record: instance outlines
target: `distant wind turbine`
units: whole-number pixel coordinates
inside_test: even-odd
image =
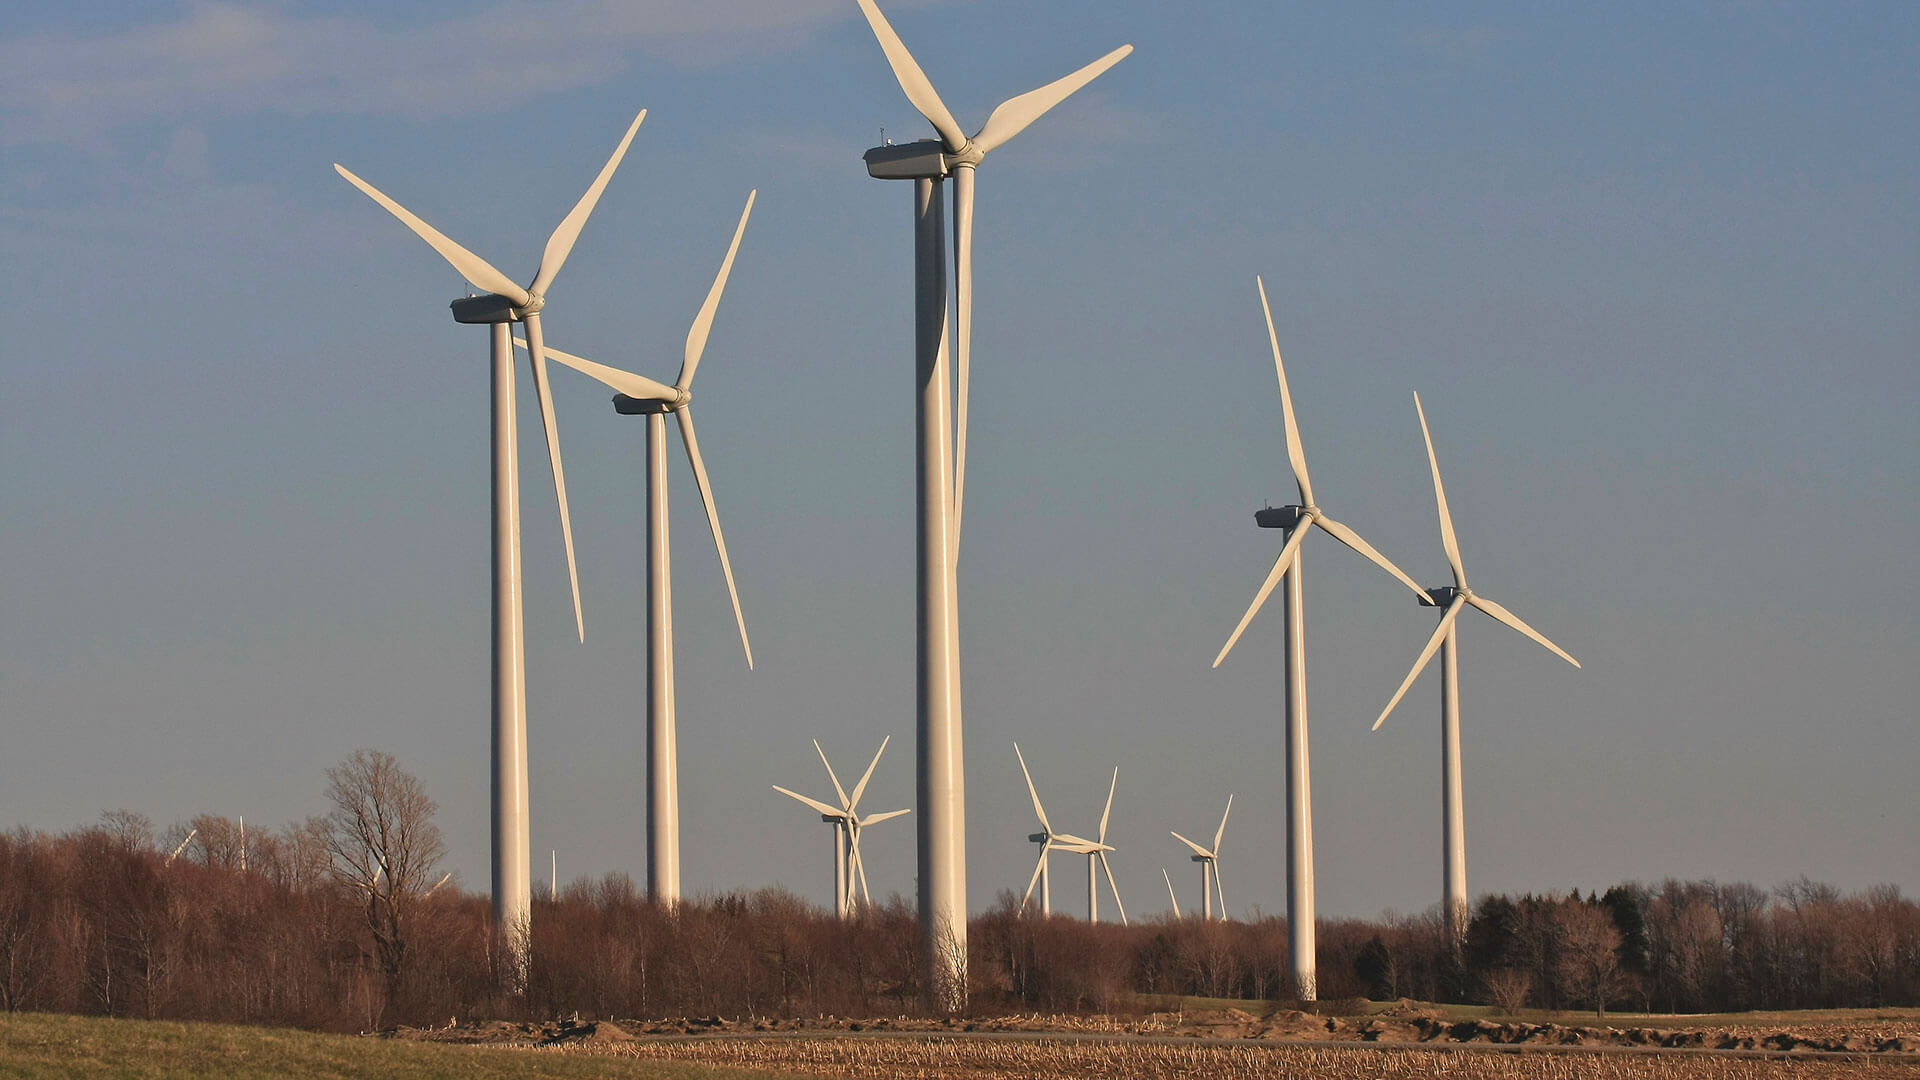
[[[557,426],[550,394],[541,326],[546,295],[647,113],[640,110],[595,180],[551,234],[532,282],[525,288],[336,162],[335,171],[420,236],[467,280],[487,294],[455,300],[451,305],[456,323],[489,325],[492,388],[493,598],[492,882],[494,931],[508,991],[523,991],[530,968],[525,946],[530,935],[531,889],[519,490],[515,400],[510,322],[525,324],[535,388],[545,433],[572,587],[578,637],[585,636]]]
[[[1022,901],[1023,910],[1037,885],[1049,876],[1049,852],[1056,851],[1087,856],[1088,862],[1088,921],[1098,923],[1097,871],[1104,871],[1123,925],[1128,921],[1106,855],[1116,849],[1105,842],[1117,781],[1117,767],[1114,773],[1105,807],[1100,821],[1097,839],[1093,840],[1054,831],[1047,818],[1021,751],[1016,743],[1015,749],[1043,832],[1029,836],[1029,840],[1040,844],[1039,860]],[[1043,889],[1043,915],[1050,915],[1050,890]]]
[[[1451,943],[1457,948],[1464,941],[1468,920],[1459,725],[1457,618],[1466,606],[1473,606],[1528,637],[1579,669],[1580,662],[1503,606],[1479,594],[1468,586],[1432,441],[1418,394],[1414,395],[1431,470],[1443,545],[1454,575],[1454,586],[1428,590],[1426,604],[1445,607],[1441,620],[1395,694],[1372,726],[1377,731],[1436,653],[1442,651],[1443,793],[1443,910]]]
[[[679,376],[672,386],[555,349],[545,350],[554,359],[618,392],[613,404],[618,414],[646,416],[648,626],[648,895],[655,903],[676,904],[681,897],[677,776],[677,723],[665,415],[675,417],[714,540],[749,669],[753,668],[753,657],[707,470],[699,447],[691,407],[691,385],[700,363],[758,191],[750,191],[727,252],[705,299],[688,330]],[[523,348],[531,342],[516,340]]]
[[[1200,864],[1202,869],[1203,915],[1208,920],[1214,919],[1214,896],[1218,892],[1220,918],[1227,919],[1227,908],[1218,869],[1218,860],[1227,821],[1234,797],[1230,795],[1211,848],[1205,847],[1177,832],[1170,834],[1193,851],[1192,861]]]
[[[1217,669],[1284,576],[1287,580],[1283,616],[1286,663],[1287,828],[1287,883],[1290,954],[1295,991],[1302,1000],[1317,999],[1316,920],[1305,655],[1305,628],[1301,546],[1308,533],[1316,527],[1364,556],[1423,597],[1421,587],[1350,528],[1331,518],[1315,501],[1271,310],[1261,278],[1256,278],[1279,384],[1288,458],[1299,495],[1299,505],[1258,511],[1255,518],[1259,527],[1286,529],[1288,538],[1256,596],[1212,664]]]
[[[859,842],[861,832],[865,827],[908,814],[910,810],[904,809],[860,817],[857,807],[890,740],[887,735],[850,796],[844,789],[818,741],[814,740],[813,745],[828,773],[840,804],[838,808],[776,785],[773,789],[819,812],[823,821],[833,825],[834,841],[834,882],[836,915],[843,920],[852,918],[855,909],[854,888],[857,880],[860,905],[871,903]]]

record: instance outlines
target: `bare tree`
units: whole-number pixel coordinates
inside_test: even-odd
[[[326,772],[331,783],[327,794],[334,807],[328,818],[332,830],[328,843],[334,879],[365,895],[365,919],[374,942],[377,961],[388,983],[389,1002],[397,1000],[408,957],[408,937],[417,903],[435,882],[435,871],[445,852],[440,831],[431,819],[437,807],[417,778],[403,770],[391,755],[362,748]]]
[[[1622,936],[1605,909],[1576,900],[1568,900],[1553,914],[1559,951],[1559,972],[1569,997],[1583,998],[1591,1003],[1598,1017],[1603,1020],[1606,1001],[1620,989],[1624,974],[1620,953]]]

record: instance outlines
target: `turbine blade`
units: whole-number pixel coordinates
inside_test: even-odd
[[[1467,598],[1468,602],[1512,628],[1526,635],[1577,668],[1582,667],[1577,660],[1500,604],[1477,594],[1469,594]]]
[[[1112,804],[1117,783],[1117,766],[1114,771],[1106,804],[1100,823],[1098,835],[1098,843],[1104,844]]]
[[[1033,122],[1131,53],[1133,47],[1129,44],[1118,48],[1067,76],[1034,90],[1007,100],[994,109],[972,142],[984,154],[1011,140]]]
[[[1419,395],[1416,391],[1414,396],[1429,459],[1436,497],[1444,547],[1454,573],[1456,586],[1463,589],[1466,585],[1466,578],[1460,556],[1458,546],[1435,452]]]
[[[1295,527],[1269,573],[1246,612],[1213,662],[1212,667],[1217,668],[1235,645],[1247,627],[1274,590],[1282,576],[1292,564],[1294,556],[1305,536],[1313,519],[1309,516]]]
[[[675,412],[706,513],[728,589],[747,662],[751,671],[754,665],[752,652],[715,504],[707,471],[699,449],[690,406],[684,406]]]
[[[1095,853],[1109,883],[1116,907],[1119,911],[1123,925],[1127,925],[1128,921],[1123,903],[1118,892],[1116,883],[1108,862],[1105,850]]]
[[[575,555],[557,424],[545,360],[539,315],[530,313],[525,317],[526,339],[549,457],[566,554],[579,640],[584,643],[584,626]]]
[[[1405,679],[1373,725],[1372,730],[1378,730],[1393,709],[1403,697],[1439,648],[1449,628],[1466,602],[1463,595],[1457,595],[1448,608]]]
[[[1256,275],[1256,282],[1262,304],[1277,372],[1282,402],[1286,442],[1289,460],[1303,505],[1311,507],[1315,504],[1287,379],[1268,300],[1262,279]]]
[[[951,540],[952,558],[957,560],[963,516],[969,421],[971,326],[972,318],[972,249],[974,193],[974,169],[954,169],[954,247],[956,291],[956,317],[955,352],[957,368],[957,415],[955,425],[955,478]]]
[[[1171,882],[1170,876],[1164,867],[1163,870],[1163,878],[1166,882],[1173,913],[1176,919],[1183,917],[1179,907],[1176,894]]]
[[[1231,793],[1216,834],[1211,854],[1217,858],[1222,842],[1227,821],[1230,814],[1233,798]]]
[[[832,784],[844,810],[851,816],[852,808],[846,793],[819,743],[817,739],[812,741],[818,755],[828,771]]]
[[[543,352],[545,356],[583,374],[624,395],[638,399],[676,402],[680,396],[674,388],[642,376],[604,365],[554,348],[543,343]],[[513,338],[515,345],[523,349],[528,348],[524,338]]]
[[[1215,890],[1219,900],[1219,904],[1222,921],[1228,918],[1223,884],[1217,859],[1213,863],[1213,879]]]
[[[1431,603],[1429,595],[1406,574],[1347,526],[1323,515],[1315,518],[1315,524],[1343,543],[1390,573],[1424,599]]]
[[[860,820],[862,828],[903,816],[911,812],[909,808],[875,814]]]
[[[861,9],[884,52],[899,84],[910,102],[937,130],[949,151],[957,153],[965,147],[968,141],[963,131],[941,100],[932,84],[873,0],[857,0]]]
[[[682,369],[676,384],[681,391],[689,389],[710,335],[711,327],[757,195],[757,189],[750,192],[729,247],[714,281],[690,329],[686,340]]]
[[[1071,851],[1081,854],[1087,854],[1100,845],[1092,841],[1070,834],[1055,833],[1049,832],[1049,842],[1056,850]]]
[[[1172,836],[1180,841],[1187,846],[1197,855],[1205,857],[1212,857],[1212,852],[1183,835],[1176,832],[1171,832]]]
[[[1047,833],[1052,836],[1053,832],[1045,814],[1023,755],[1016,742],[1015,747],[1016,753],[1029,789],[1035,811],[1038,819]]]
[[[867,880],[864,869],[864,861],[860,852],[858,838],[858,829],[850,831],[850,843],[852,860],[856,871],[860,887],[863,904],[870,905],[871,901]]]
[[[824,815],[843,818],[846,816],[844,811],[777,785],[772,785],[774,790],[790,797],[814,809]]]
[[[607,162],[582,197],[551,234],[543,253],[540,265],[529,292],[543,295],[565,263],[580,233],[646,116],[646,110],[642,108],[636,116]]]
[[[430,245],[465,279],[483,291],[505,297],[516,305],[525,305],[529,299],[529,293],[510,278],[478,256],[452,240],[344,167],[335,163],[336,172],[384,208]]]
[[[869,766],[855,787],[849,805],[850,810],[857,806],[890,740],[890,735],[883,738],[883,741],[873,758]]]
[[[1037,885],[1046,866],[1046,860],[1050,850],[1050,845],[1043,845],[1028,887],[1022,898],[1021,905],[1022,911],[1030,899],[1034,889]]]

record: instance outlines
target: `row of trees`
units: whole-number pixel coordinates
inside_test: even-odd
[[[487,902],[441,875],[442,844],[421,785],[384,754],[359,752],[328,773],[333,813],[267,833],[207,815],[159,834],[143,816],[116,810],[94,825],[57,835],[25,830],[0,835],[0,1008],[271,1023],[347,1031],[481,1017],[893,1014],[913,1011],[920,997],[917,917],[898,896],[849,922],[779,889],[735,893],[656,908],[624,874],[575,882],[553,899],[536,899],[531,932],[532,968],[525,996],[501,997]],[[1920,907],[1889,885],[1850,895],[1804,879],[1772,891],[1703,881],[1621,885],[1602,893],[1482,897],[1461,948],[1449,947],[1439,915],[1324,921],[1318,930],[1321,996],[1483,1001],[1504,1007],[1709,1011],[1920,1004]],[[1009,893],[969,929],[971,995],[976,1010],[1133,1011],[1158,994],[1281,1000],[1290,996],[1285,920],[1158,920],[1127,927],[1021,914]]]

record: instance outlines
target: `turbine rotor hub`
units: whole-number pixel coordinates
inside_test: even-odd
[[[522,319],[529,315],[539,314],[544,309],[546,301],[543,294],[534,293],[529,295],[527,302],[515,308],[515,315]]]

